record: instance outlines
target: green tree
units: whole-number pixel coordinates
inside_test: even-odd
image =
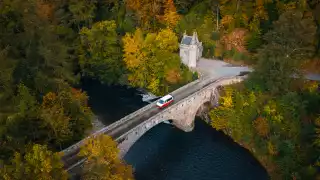
[[[118,79],[124,72],[123,63],[121,53],[121,49],[119,43],[118,37],[116,31],[116,25],[114,21],[102,21],[94,24],[90,29],[85,27],[81,29],[80,34],[79,60],[79,64],[80,64],[83,75],[94,78],[97,77],[100,81],[105,82],[109,84],[113,83],[117,83]]]
[[[81,23],[85,23],[83,24],[88,25],[92,24],[93,20],[95,17],[96,3],[98,2],[95,0],[68,0],[68,8],[71,13],[72,13],[72,17],[71,22],[80,27]]]
[[[292,76],[300,74],[299,68],[303,60],[311,57],[315,53],[314,40],[316,29],[312,16],[305,16],[299,11],[288,11],[281,15],[278,21],[274,22],[273,29],[264,35],[264,39],[267,44],[260,49],[258,57],[259,61],[253,76],[254,81],[259,83],[265,89],[275,92],[280,92],[287,91],[292,81]]]
[[[63,169],[63,165],[61,161],[61,157],[58,153],[54,153],[48,150],[46,146],[42,146],[40,145],[36,144],[31,147],[24,155],[16,152],[9,165],[1,165],[0,174],[1,179],[8,180],[32,180],[36,179],[47,180],[67,180],[68,178],[67,172]]]
[[[79,156],[83,156],[87,157],[84,166],[84,171],[82,177],[82,179],[108,180],[112,179],[113,180],[128,180],[133,179],[133,174],[131,166],[125,164],[119,157],[119,151],[117,148],[117,144],[112,140],[110,136],[105,135],[101,135],[94,138],[88,139],[85,144],[80,151]]]

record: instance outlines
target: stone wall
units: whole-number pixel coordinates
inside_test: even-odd
[[[199,108],[206,102],[211,102],[217,105],[219,96],[217,89],[222,86],[242,81],[245,77],[233,76],[235,77],[222,78],[218,79],[213,79],[209,77],[199,80],[192,82],[181,88],[171,93],[174,95],[180,93],[185,90],[189,88],[196,88],[195,90],[196,92],[188,96],[169,107],[165,109],[159,113],[144,121],[139,125],[134,128],[123,134],[115,140],[118,142],[118,146],[120,150],[120,156],[123,157],[127,153],[130,148],[143,134],[153,127],[165,120],[171,119],[174,125],[180,129],[188,132],[192,130],[194,126],[194,118]],[[65,153],[62,159],[67,164],[66,167],[70,173],[72,171],[81,165],[85,159],[77,157],[78,151],[84,140],[77,143],[63,151]],[[95,136],[99,134],[111,132],[113,127],[125,125],[127,121],[132,120],[130,119],[136,115],[139,115],[152,106],[149,105],[121,119],[120,122],[116,122],[105,128],[92,134],[90,137]],[[196,89],[200,89],[197,92]]]
[[[217,90],[219,86],[223,86],[243,81],[247,77],[241,77],[237,76],[235,77],[227,78],[223,78],[205,87],[199,91],[187,97],[175,104],[174,104],[161,112],[150,118],[142,123],[116,139],[119,144],[118,146],[120,150],[120,156],[123,157],[129,150],[134,143],[145,133],[150,129],[162,122],[166,120],[172,120],[174,125],[178,128],[186,132],[188,132],[192,130],[194,126],[194,121],[196,114],[198,110],[204,103],[208,102],[212,102],[217,105],[218,101],[219,95]],[[211,81],[209,78],[207,81]]]
[[[108,126],[101,129],[92,133],[92,134],[84,139],[65,149],[61,152],[66,156],[67,156],[76,152],[79,148],[85,141],[87,139],[101,134],[105,134],[112,130],[114,128],[122,124],[124,124],[128,121],[129,121],[136,116],[138,116],[142,114],[146,111],[153,107],[156,103],[157,102],[153,102],[134,112],[128,115],[113,123]],[[198,79],[183,86],[169,94],[171,94],[174,96],[199,83],[203,80],[202,79]]]

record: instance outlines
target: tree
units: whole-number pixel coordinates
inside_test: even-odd
[[[78,141],[82,139],[91,128],[92,126],[91,120],[92,121],[93,114],[91,110],[88,106],[88,97],[85,92],[72,88],[69,89],[64,91],[59,92],[56,97],[58,97],[52,101],[53,105],[57,105],[63,107],[64,117],[61,122],[68,122],[69,124],[68,126],[71,132],[71,137],[67,138],[73,140],[70,142]],[[70,141],[69,142],[67,141],[65,145],[69,145]],[[62,123],[62,128],[64,123]]]
[[[160,15],[163,0],[127,0],[126,3],[126,4],[128,8],[133,10],[136,14],[141,27],[144,29],[149,29],[153,27],[153,29],[155,29],[156,17],[158,15]]]
[[[259,30],[260,22],[260,20],[264,20],[268,18],[268,16],[265,10],[264,5],[273,1],[267,0],[251,0],[247,1],[241,0],[220,0],[219,2],[220,6],[220,10],[222,17],[221,22],[225,28],[231,31],[235,28],[246,27],[248,27],[250,30],[255,31]]]
[[[72,18],[71,22],[79,26],[81,23],[85,23],[86,25],[90,25],[92,22],[95,16],[96,4],[96,0],[69,0],[68,2],[68,6],[69,10],[72,14]]]
[[[80,34],[79,60],[83,75],[94,78],[97,77],[100,81],[105,82],[109,84],[116,83],[124,71],[123,66],[121,59],[121,49],[118,41],[118,37],[116,31],[116,25],[114,21],[102,21],[94,24],[90,29],[85,27],[81,29]]]
[[[161,21],[169,28],[173,29],[177,24],[180,19],[180,15],[177,13],[176,8],[173,2],[173,0],[167,0],[164,7],[164,15],[162,16],[158,16],[160,20]]]
[[[60,145],[60,150],[61,148],[61,143],[65,142],[67,139],[68,141],[71,136],[72,138],[72,132],[70,128],[70,117],[67,116],[64,111],[65,111],[63,106],[59,100],[56,94],[52,93],[48,93],[43,97],[43,101],[41,107],[41,112],[40,116],[44,121],[45,126],[47,126],[49,130],[48,133],[49,141],[55,141],[56,145]]]
[[[133,179],[132,168],[124,163],[119,157],[118,153],[119,153],[116,142],[113,141],[110,136],[104,135],[100,135],[93,138],[88,139],[83,146],[80,151],[79,156],[84,156],[88,159],[85,161],[83,174],[82,179],[111,180],[128,180]]]
[[[311,16],[305,16],[299,11],[288,11],[281,15],[278,21],[274,22],[273,29],[264,35],[264,39],[267,43],[259,52],[258,56],[259,60],[258,65],[252,79],[266,89],[275,92],[283,92],[287,91],[292,81],[292,76],[300,74],[299,68],[303,60],[311,57],[315,51],[314,42],[314,37],[317,29]]]
[[[179,56],[175,53],[178,48],[178,39],[172,30],[168,29],[163,29],[158,33],[150,33],[143,37],[142,31],[138,28],[134,34],[126,34],[123,39],[124,49],[124,61],[126,66],[129,71],[128,76],[128,80],[131,85],[137,87],[142,87],[146,88],[154,93],[159,94],[163,94],[168,92],[168,86],[183,80],[181,77],[182,71],[180,67],[180,60]]]
[[[211,126],[217,130],[226,130],[228,126],[228,118],[226,109],[220,106],[219,107],[212,110],[209,114],[211,121]]]
[[[263,136],[261,137],[266,137],[269,133],[270,130],[269,125],[266,119],[262,117],[258,117],[253,123],[258,135]]]
[[[68,178],[67,172],[63,168],[63,164],[61,161],[61,157],[58,153],[54,153],[48,150],[46,146],[43,146],[36,144],[29,149],[27,151],[24,155],[16,152],[9,165],[2,165],[2,168],[0,170],[0,175],[1,179],[8,180],[32,180],[36,179],[49,180],[67,180]]]

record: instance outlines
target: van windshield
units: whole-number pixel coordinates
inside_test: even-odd
[[[160,99],[162,100],[159,100],[160,105],[161,104],[164,104],[164,100]]]

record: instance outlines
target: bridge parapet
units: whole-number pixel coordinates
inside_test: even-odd
[[[219,97],[218,91],[216,91],[219,86],[223,86],[236,83],[243,81],[247,77],[232,76],[234,77],[221,78],[217,80],[208,79],[205,84],[207,85],[201,88],[197,91],[184,98],[153,116],[131,129],[130,129],[115,139],[119,144],[118,146],[120,150],[120,157],[123,157],[128,151],[133,144],[146,132],[153,127],[165,120],[173,119],[173,124],[178,128],[187,132],[192,131],[194,124],[194,119],[198,110],[203,103],[212,101],[214,97],[216,105]]]
[[[197,84],[192,91],[193,93],[186,97],[178,101],[171,106],[154,115],[148,119],[141,119],[140,123],[130,127],[126,123],[122,124],[118,124],[124,131],[116,137],[114,137],[116,142],[118,142],[118,147],[120,150],[120,156],[123,157],[130,147],[147,131],[157,124],[165,120],[172,119],[177,127],[187,132],[192,130],[194,125],[194,118],[199,108],[203,103],[208,102],[213,102],[214,99],[214,104],[216,104],[219,97],[219,95],[216,90],[220,86],[231,84],[244,80],[246,76],[243,77],[237,76],[230,77],[217,79],[208,78],[192,82],[192,84],[182,88],[178,89],[178,93],[193,85]],[[70,148],[68,148],[62,159],[65,163],[65,167],[68,171],[72,171],[76,167],[80,167],[86,158],[80,158],[76,156],[84,140],[77,143]],[[108,133],[108,129],[104,131],[99,131],[88,137],[93,137],[99,134],[104,133]],[[114,129],[110,129],[110,133],[111,131]]]
[[[67,156],[72,153],[73,153],[77,150],[78,150],[80,146],[84,144],[84,143],[88,138],[97,136],[101,134],[104,134],[110,130],[128,121],[133,118],[142,114],[146,111],[153,107],[156,103],[157,102],[153,102],[141,108],[113,123],[93,133],[87,137],[82,140],[63,150],[62,153],[65,155],[63,156]],[[202,78],[191,82],[181,87],[170,93],[171,94],[174,96],[175,95],[180,93],[189,88],[202,81],[206,82],[212,79],[202,79]]]

